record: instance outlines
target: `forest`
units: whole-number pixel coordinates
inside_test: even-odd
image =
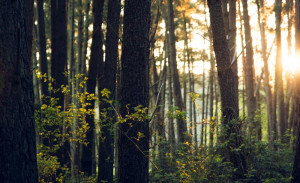
[[[0,183],[115,183],[264,183],[300,183],[300,74],[300,0],[0,0]]]

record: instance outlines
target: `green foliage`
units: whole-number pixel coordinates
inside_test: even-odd
[[[160,166],[159,169],[153,169],[150,173],[150,182],[192,182],[209,183],[213,182],[224,183],[231,183],[233,176],[237,170],[231,163],[226,161],[223,156],[224,152],[241,153],[245,156],[247,164],[247,172],[244,178],[239,178],[241,179],[235,182],[246,183],[260,182],[273,183],[279,183],[290,182],[292,169],[293,155],[292,148],[285,144],[278,142],[271,144],[257,140],[253,137],[239,141],[242,142],[238,147],[233,144],[239,135],[232,133],[223,142],[213,147],[207,147],[203,146],[195,150],[195,144],[187,141],[183,144],[177,146],[175,153],[170,153],[169,148],[164,148],[162,153],[164,154],[164,166]],[[229,129],[229,125],[221,125],[222,130],[218,136],[222,136],[222,133],[227,133]],[[233,120],[230,125],[234,127],[238,122]],[[157,158],[155,164],[161,165],[160,164],[161,159]],[[151,154],[158,154],[154,150]],[[155,155],[150,156],[155,158]],[[168,147],[169,144],[166,142]]]
[[[68,176],[70,173],[68,168],[64,166],[62,168],[56,156],[52,156],[48,154],[40,153],[38,153],[37,156],[38,173],[39,177],[39,182],[43,183],[50,182],[58,182],[62,183],[64,179],[64,177]]]
[[[58,160],[57,153],[63,146],[65,142],[71,143],[72,141],[82,145],[87,145],[86,136],[86,131],[90,128],[86,120],[86,116],[95,114],[94,109],[89,109],[92,100],[96,99],[95,95],[84,92],[79,92],[75,91],[73,95],[70,94],[69,86],[62,86],[58,89],[53,89],[50,82],[49,89],[53,92],[60,92],[64,94],[67,99],[73,98],[73,103],[69,104],[64,110],[58,104],[58,100],[59,99],[47,96],[42,96],[42,106],[37,107],[35,111],[35,115],[36,131],[41,142],[37,147],[39,153],[37,155],[38,159],[39,182],[65,182],[71,174],[67,164],[61,164]],[[39,75],[37,70],[37,74],[39,78],[43,79],[43,83],[48,81],[47,75]],[[82,88],[86,84],[86,80],[84,77],[78,86]],[[77,75],[75,80],[71,82],[74,87],[75,81],[79,79],[83,77],[83,75]],[[78,123],[77,124],[74,130],[74,123]],[[52,82],[54,81],[50,78]]]

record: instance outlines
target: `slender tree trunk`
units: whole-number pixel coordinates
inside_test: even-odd
[[[205,109],[205,131],[204,135],[205,133],[205,143],[206,147],[208,145],[207,140],[208,133],[208,129],[210,126],[210,120],[208,116],[209,106],[208,108],[209,104],[209,99],[210,93],[209,95],[210,87],[208,82],[207,87],[206,97],[205,102],[206,100]]]
[[[201,145],[205,145],[204,140],[205,135],[204,130],[205,132],[204,128],[205,130],[205,69],[204,67],[205,65],[203,60],[203,66],[202,79],[203,77],[202,84],[203,82],[202,91],[202,109],[201,124]]]
[[[246,163],[244,155],[240,152],[233,152],[232,149],[238,148],[242,144],[242,140],[240,134],[240,129],[241,125],[238,119],[239,110],[238,103],[238,94],[234,88],[235,82],[234,73],[230,67],[230,53],[227,41],[226,40],[225,30],[224,27],[220,1],[216,0],[208,0],[208,5],[210,13],[210,17],[213,39],[214,50],[216,57],[218,74],[221,96],[221,107],[223,120],[222,123],[228,127],[224,128],[224,135],[223,139],[233,141],[227,146],[227,150],[224,154],[227,161],[230,161],[237,170],[234,173],[232,177],[233,180],[237,180],[244,177],[246,170]]]
[[[277,53],[276,57],[275,72],[275,87],[276,95],[278,103],[277,102],[278,122],[278,133],[281,137],[282,138],[286,130],[286,121],[284,111],[285,113],[284,106],[284,93],[283,88],[282,69],[282,65],[281,36],[281,20],[282,4],[282,0],[275,0],[275,5],[274,9],[275,13],[276,33],[276,44],[277,48],[276,53]]]
[[[45,73],[47,77],[45,78],[48,78],[48,67],[46,49],[46,43],[45,30],[44,11],[43,7],[44,3],[44,0],[37,0],[37,12],[38,30],[38,39],[39,47],[38,45],[39,51],[39,57],[40,71],[42,74],[43,76]],[[48,83],[49,82],[45,82],[43,78],[42,80],[41,85],[41,94],[45,96],[49,96]]]
[[[36,183],[38,178],[36,155],[35,127],[34,118],[34,101],[33,84],[31,68],[32,31],[33,19],[33,1],[12,1],[0,0],[0,15],[0,76],[1,80],[0,89],[0,124],[1,128],[0,137],[0,182],[7,183],[17,182]]]
[[[51,0],[51,58],[51,75],[54,80],[52,85],[54,89],[60,89],[62,85],[67,85],[67,79],[64,74],[65,74],[67,63],[67,14],[66,9],[67,11],[67,5],[66,1]],[[69,143],[63,139],[63,144],[61,148],[57,151],[57,155],[61,164],[67,164],[69,161]],[[60,91],[51,93],[53,97],[58,98],[58,102],[57,105],[62,107],[60,108],[65,110],[64,105],[64,96],[63,92],[59,90]],[[63,134],[63,129],[62,132]]]
[[[90,19],[89,15],[90,9],[90,0],[86,0],[85,3],[85,13],[84,30],[84,35],[85,35],[83,43],[83,48],[82,61],[83,63],[81,72],[82,74],[86,74],[87,55],[88,42],[89,38],[89,32],[88,28],[90,24]]]
[[[93,29],[92,41],[91,50],[91,55],[89,63],[88,79],[87,84],[87,92],[90,94],[94,94],[96,85],[97,70],[99,66],[98,64],[102,64],[103,60],[102,39],[102,16],[103,10],[104,0],[93,0],[93,12],[94,16]],[[88,116],[86,121],[90,127],[88,131],[86,136],[88,144],[82,148],[81,169],[84,172],[88,175],[94,174],[95,166],[95,157],[94,130],[95,128],[94,115]],[[87,107],[87,110],[94,109],[95,101],[91,100],[91,105]]]
[[[258,12],[258,16],[262,18],[258,19],[260,20],[260,32],[261,36],[262,54],[262,58],[264,62],[264,85],[266,96],[267,109],[268,123],[268,138],[269,142],[273,142],[274,141],[274,137],[273,132],[277,131],[276,130],[275,126],[274,111],[273,97],[269,80],[269,70],[267,54],[267,49],[266,45],[267,45],[265,37],[265,25],[264,4],[264,0],[260,0],[259,2],[259,6],[258,7],[260,8]]]
[[[248,13],[248,9],[247,0],[242,0],[243,6],[243,16],[244,24],[245,30],[244,28],[245,33],[246,47],[246,61],[244,66],[245,76],[246,93],[247,97],[247,104],[249,124],[249,129],[250,135],[253,135],[253,130],[257,123],[255,120],[255,115],[257,103],[254,95],[255,81],[254,63],[253,54],[252,40],[250,22]]]
[[[175,37],[174,13],[173,8],[173,3],[172,5],[173,0],[168,0],[167,3],[168,24],[169,28],[168,27],[169,32],[169,36],[170,54],[170,61],[171,71],[173,86],[173,91],[174,97],[175,107],[178,107],[179,110],[182,111],[184,110],[184,105],[182,100],[181,89],[179,80],[179,76],[177,68],[176,56]],[[185,120],[181,118],[175,120],[177,120],[177,128],[178,140],[181,144],[182,143],[186,140],[185,134],[187,131],[187,126]]]
[[[111,91],[110,100],[116,100],[116,79],[118,60],[118,50],[119,30],[120,12],[121,8],[121,4],[120,0],[110,0],[108,3],[107,28],[106,37],[106,55],[104,69],[104,74],[101,80],[100,88],[101,90],[105,88]],[[113,178],[114,148],[113,150],[114,135],[111,130],[114,129],[116,118],[115,111],[109,109],[105,120],[102,116],[101,119],[102,123],[101,132],[101,136],[105,138],[100,139],[99,149],[98,174],[98,182],[104,181],[113,182]],[[102,109],[107,109],[111,107],[109,103],[102,103],[101,106]]]
[[[168,60],[168,82],[169,94],[168,99],[169,113],[173,114],[173,106],[174,108],[173,99],[173,90],[172,83],[171,66],[169,47],[168,39],[167,30],[166,32],[166,53]],[[169,120],[168,128],[169,136],[169,140],[171,147],[171,152],[174,153],[175,151],[175,145],[176,147],[175,140],[175,135],[174,124],[174,120],[171,114],[168,120]],[[166,26],[168,30],[168,27],[166,24]],[[166,23],[167,24],[167,20]]]
[[[209,78],[209,82],[210,90],[209,88],[210,98],[210,105],[209,109],[210,117],[209,122],[210,120],[210,147],[212,147],[214,143],[214,138],[215,122],[216,122],[213,111],[214,91],[214,81],[215,67],[215,63],[212,51],[212,43],[210,43],[210,48],[211,52],[210,57],[210,66],[211,66]],[[210,29],[210,33],[211,35],[211,31]]]

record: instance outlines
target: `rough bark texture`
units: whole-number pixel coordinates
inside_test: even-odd
[[[246,164],[244,155],[240,151],[234,152],[230,149],[234,149],[240,146],[242,142],[240,134],[240,129],[241,125],[238,119],[239,110],[238,103],[238,94],[234,88],[235,81],[234,80],[234,74],[230,66],[230,54],[226,38],[225,33],[221,8],[221,2],[218,0],[208,0],[208,4],[210,13],[210,18],[213,37],[213,44],[216,58],[218,75],[220,88],[221,98],[222,123],[229,127],[223,129],[229,129],[224,131],[224,139],[228,140],[229,138],[231,139],[226,152],[225,155],[226,160],[232,162],[233,166],[238,169],[233,173],[233,180],[238,180],[239,178],[243,178],[246,172]]]
[[[1,164],[0,169],[0,182],[5,183],[19,182],[30,183],[37,183],[37,175],[36,152],[35,127],[33,118],[34,114],[34,105],[33,86],[32,75],[30,67],[32,36],[32,28],[27,27],[32,25],[32,20],[29,16],[33,2],[26,2],[22,0],[14,1],[1,0],[0,3],[0,75],[0,160]]]
[[[142,0],[138,1],[134,0],[125,0],[124,12],[123,43],[121,63],[121,68],[120,113],[123,118],[127,115],[134,112],[134,108],[140,105],[143,107],[148,107],[149,99],[149,95],[148,91],[149,87],[149,45],[150,15],[150,0]],[[148,119],[137,120],[129,119],[125,122],[120,124],[120,130],[118,142],[118,160],[119,164],[118,169],[118,182],[125,183],[129,182],[134,183],[149,182],[149,175],[148,170],[149,162],[148,158],[149,154],[149,124]],[[142,132],[143,136],[137,140],[138,134]]]
[[[106,88],[111,92],[110,99],[115,101],[116,97],[116,79],[118,60],[118,49],[119,31],[120,9],[121,9],[120,0],[109,0],[108,5],[107,25],[106,40],[106,58],[104,68],[104,74],[101,82],[100,89]],[[111,129],[113,129],[116,118],[115,111],[109,110],[106,119],[110,119],[108,120],[102,119],[101,132],[101,136],[106,138],[101,138],[99,144],[99,161],[98,168],[98,182],[104,181],[113,182],[113,172],[114,152],[113,148],[114,140],[114,135]],[[107,102],[100,105],[102,109],[109,108],[110,106]]]
[[[170,58],[171,73],[172,77],[173,86],[174,102],[176,108],[177,106],[180,111],[183,111],[184,107],[183,101],[182,98],[181,89],[180,85],[178,72],[176,58],[176,54],[175,35],[174,14],[173,7],[173,3],[172,5],[173,0],[168,0],[167,2],[168,28],[169,32]],[[177,121],[177,130],[178,140],[181,144],[182,143],[184,142],[186,138],[185,138],[187,130],[187,127],[184,119],[178,118]]]
[[[236,0],[229,0],[229,23],[228,40],[228,44],[230,52],[230,58],[232,66],[233,72],[234,72],[235,86],[234,84],[236,92],[238,92],[238,68],[236,50],[236,11]]]
[[[243,18],[245,30],[244,28],[246,44],[246,61],[244,66],[245,76],[246,93],[247,99],[247,103],[249,126],[249,130],[251,135],[253,135],[253,130],[256,125],[255,119],[256,105],[256,99],[254,95],[255,82],[254,75],[255,77],[254,70],[254,64],[253,53],[252,40],[250,22],[248,13],[248,9],[247,0],[243,0],[242,2],[243,6]]]
[[[297,134],[296,147],[296,151],[293,168],[292,177],[293,175],[292,183],[296,183],[300,182],[300,135],[300,126],[298,123],[297,126]],[[296,53],[300,51],[300,1],[298,0],[296,0],[295,5],[295,43]],[[300,114],[300,89],[299,85],[300,81],[300,74],[299,72],[295,72],[297,73],[295,78],[296,84],[298,84],[295,89],[295,93],[293,97],[293,101],[295,101],[293,108],[295,111],[295,121],[298,121],[299,124]]]
[[[277,98],[278,122],[278,135],[283,136],[286,130],[286,121],[284,111],[285,113],[284,104],[284,95],[282,71],[282,65],[281,36],[281,24],[282,0],[275,0],[275,5],[274,9],[275,13],[276,29],[276,45],[277,49],[276,50],[276,54],[275,75],[275,89]]]
[[[94,16],[93,29],[92,41],[91,50],[91,56],[89,64],[88,78],[87,85],[87,92],[91,94],[95,93],[96,81],[97,73],[97,69],[99,62],[103,62],[102,37],[102,17],[104,0],[93,0],[93,12]],[[94,116],[92,115],[87,117],[87,123],[89,124],[90,128],[87,133],[86,137],[88,142],[88,146],[83,146],[82,151],[81,166],[81,170],[88,175],[95,173],[93,172],[95,164],[94,165],[95,160],[94,153],[94,131],[95,127],[94,120]],[[94,109],[94,101],[91,101],[91,105],[87,109]]]

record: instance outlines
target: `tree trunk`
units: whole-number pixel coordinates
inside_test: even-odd
[[[217,67],[220,88],[221,96],[221,107],[223,120],[222,123],[228,127],[224,128],[224,135],[223,139],[232,141],[227,147],[227,151],[224,153],[226,161],[230,161],[237,170],[234,173],[232,179],[237,180],[244,177],[246,170],[246,163],[244,155],[240,151],[234,152],[231,150],[237,148],[242,144],[242,140],[240,134],[240,129],[241,125],[238,118],[239,111],[238,102],[238,94],[234,88],[235,82],[234,73],[230,67],[230,53],[228,45],[226,38],[221,8],[221,2],[217,0],[208,0],[208,4],[210,13],[210,17],[213,39],[214,50],[216,55]]]
[[[167,3],[168,24],[169,28],[168,27],[169,32],[169,36],[170,54],[170,61],[171,71],[173,86],[173,90],[175,107],[178,107],[178,110],[182,111],[184,110],[184,106],[181,93],[181,89],[179,80],[179,76],[177,67],[176,56],[175,35],[174,14],[173,7],[173,3],[172,5],[173,0],[168,0]],[[178,142],[183,143],[186,139],[187,126],[185,120],[181,118],[175,120],[177,120],[177,126]]]
[[[38,39],[39,47],[38,45],[39,50],[39,54],[40,60],[39,58],[40,69],[41,67],[40,71],[42,74],[42,75],[46,74],[47,77],[45,78],[48,78],[48,70],[46,48],[45,26],[44,15],[44,11],[43,7],[44,3],[44,0],[37,0],[37,12],[38,30]],[[41,94],[45,96],[49,96],[48,86],[48,82],[44,82],[44,79],[42,79],[41,85]]]
[[[169,122],[168,127],[169,136],[169,140],[171,147],[171,152],[175,153],[175,145],[176,147],[175,140],[175,135],[174,124],[174,120],[172,116],[173,114],[173,106],[174,108],[173,99],[173,92],[172,81],[171,68],[170,53],[169,51],[170,49],[168,41],[169,40],[168,36],[169,37],[167,33],[166,34],[166,55],[168,59],[168,82],[169,92],[168,101],[169,113],[171,113],[170,117],[168,118]],[[167,28],[168,31],[168,26],[166,26]],[[167,20],[166,23],[167,25]]]
[[[211,42],[210,44],[210,48],[211,52],[210,57],[210,64],[211,70],[210,68],[209,83],[210,90],[209,88],[210,96],[210,105],[209,109],[210,117],[209,122],[210,120],[210,147],[212,147],[213,146],[214,134],[216,120],[213,113],[213,109],[214,93],[214,83],[215,65],[215,61],[213,55],[213,50]],[[210,33],[211,35],[211,31],[210,29]]]
[[[282,0],[275,0],[275,5],[274,9],[275,13],[276,33],[276,44],[277,48],[276,50],[277,56],[276,54],[275,74],[275,88],[277,100],[278,120],[278,135],[282,138],[286,130],[286,122],[284,112],[285,112],[284,107],[284,94],[283,90],[282,69],[282,65],[281,36],[281,20],[282,4]]]
[[[94,14],[93,30],[91,50],[91,55],[89,63],[88,79],[87,84],[87,92],[90,94],[94,94],[95,92],[97,72],[98,64],[102,64],[99,62],[103,62],[102,37],[102,16],[103,10],[104,0],[93,0],[93,16]],[[90,127],[86,134],[87,142],[88,142],[87,146],[83,146],[82,151],[81,166],[81,170],[87,174],[87,175],[91,175],[95,173],[93,170],[95,170],[95,155],[94,132],[95,126],[94,119],[94,115],[88,116],[86,121]],[[87,106],[87,110],[94,109],[95,103],[93,99],[90,106]]]
[[[36,154],[34,112],[34,99],[32,73],[30,68],[31,60],[32,31],[33,11],[33,1],[27,2],[21,0],[17,1],[11,1],[1,0],[0,3],[0,53],[0,108],[0,160],[1,164],[0,169],[0,182],[6,183],[17,182],[36,183],[38,175],[37,169]]]
[[[252,40],[250,22],[248,13],[248,9],[247,0],[242,0],[243,6],[243,17],[244,25],[245,29],[244,29],[246,44],[246,61],[244,66],[245,76],[246,93],[248,114],[249,125],[249,129],[250,135],[254,135],[253,131],[255,126],[257,122],[255,121],[256,103],[256,99],[254,95],[255,81],[254,64],[253,53]]]
[[[67,20],[66,13],[67,5],[66,1],[51,0],[51,57],[51,75],[54,80],[52,85],[54,89],[59,91],[51,93],[53,98],[54,97],[58,99],[57,105],[64,109],[64,93],[60,90],[62,85],[67,85],[67,79],[64,74],[65,74],[67,62]],[[62,146],[57,152],[58,159],[61,164],[67,164],[69,161],[69,153],[68,155],[69,148],[69,144],[64,141]]]
[[[82,69],[81,73],[86,74],[87,55],[88,42],[89,38],[89,31],[88,29],[90,25],[90,20],[89,16],[90,8],[90,0],[86,0],[85,5],[85,13],[84,30],[84,35],[85,35],[83,43],[83,52],[82,57],[83,57],[82,61],[83,61]]]
[[[205,144],[204,141],[205,134],[204,133],[205,129],[204,131],[205,127],[205,67],[204,69],[205,65],[203,60],[203,66],[202,79],[203,77],[202,82],[203,83],[202,90],[202,108],[201,123],[201,145],[204,145]]]
[[[260,20],[260,32],[261,36],[262,54],[262,58],[264,62],[264,85],[266,96],[268,123],[268,138],[269,142],[273,142],[274,141],[274,137],[273,132],[275,132],[275,121],[273,113],[274,113],[274,110],[273,105],[274,107],[273,101],[273,97],[269,80],[269,70],[267,54],[267,50],[266,45],[267,45],[265,37],[265,25],[264,4],[264,0],[260,0],[259,2],[259,6],[258,7],[260,8],[258,14],[259,17],[263,17]]]
[[[148,91],[149,85],[149,45],[150,15],[150,0],[143,0],[139,1],[133,0],[125,0],[124,13],[123,44],[121,62],[121,70],[120,109],[120,114],[124,119],[126,115],[137,112],[133,109],[139,106],[143,107],[148,107],[149,99],[149,95]],[[149,181],[149,174],[148,170],[149,162],[148,158],[149,154],[149,122],[147,118],[142,117],[142,119],[129,119],[125,122],[120,124],[120,127],[118,143],[118,182],[129,182],[136,183]],[[139,136],[141,132],[142,137]]]
[[[107,25],[106,40],[106,53],[104,69],[104,74],[100,81],[101,83],[99,87],[100,91],[105,88],[111,91],[110,100],[116,100],[116,79],[118,60],[118,50],[119,30],[119,26],[121,5],[120,0],[109,0],[108,5]],[[103,181],[113,182],[113,174],[114,152],[113,146],[114,142],[114,135],[111,130],[114,129],[116,118],[115,111],[111,110],[107,110],[107,114],[106,119],[100,116],[102,122],[101,131],[101,136],[105,138],[100,138],[99,148],[98,175],[98,181],[99,183]],[[107,109],[111,107],[109,103],[101,103],[101,109]],[[106,120],[110,118],[112,120]]]

